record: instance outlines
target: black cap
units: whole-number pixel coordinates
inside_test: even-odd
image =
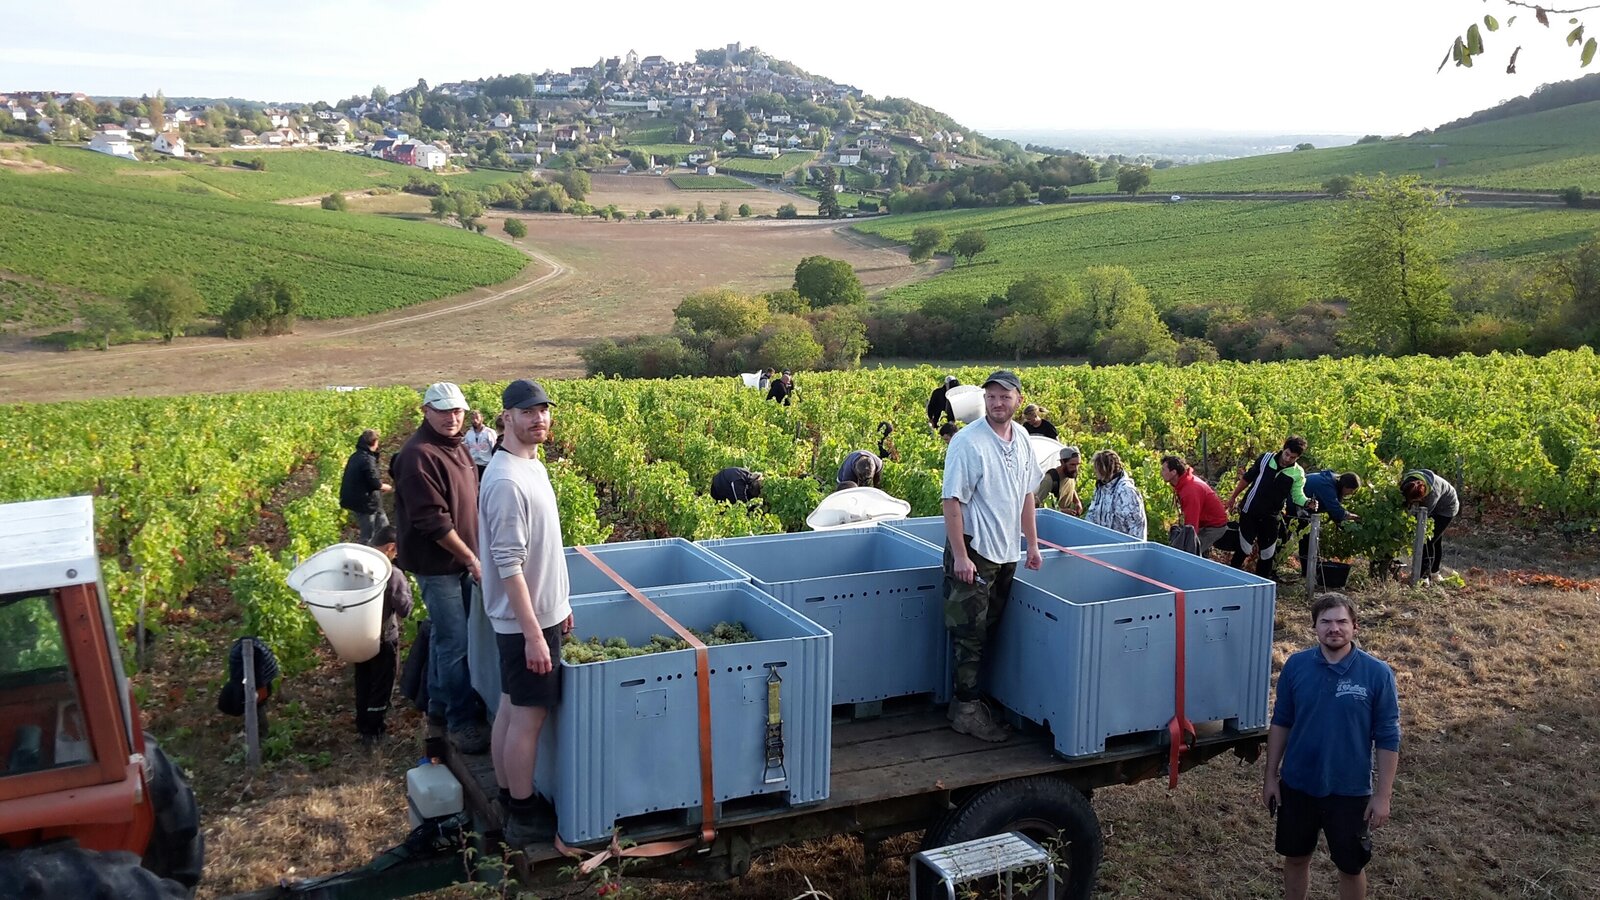
[[[538,382],[526,379],[518,379],[510,383],[502,393],[502,406],[506,409],[525,409],[540,405],[550,405],[551,401],[543,388]]]
[[[986,388],[989,384],[996,383],[1007,388],[1021,392],[1022,388],[1018,376],[1009,370],[996,370],[985,380],[982,386]]]

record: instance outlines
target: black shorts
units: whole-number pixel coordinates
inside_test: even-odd
[[[1315,850],[1319,830],[1326,835],[1331,859],[1340,872],[1351,875],[1359,874],[1371,859],[1372,846],[1364,815],[1371,797],[1332,795],[1318,798],[1294,789],[1280,782],[1280,803],[1277,818],[1275,846],[1279,854],[1288,857],[1310,856]]]
[[[554,708],[560,704],[562,667],[560,656],[562,640],[562,626],[558,624],[542,630],[543,636],[551,651],[553,666],[549,673],[542,675],[536,674],[527,667],[524,636],[520,633],[508,634],[496,633],[496,641],[500,663],[500,675],[502,691],[514,706]]]

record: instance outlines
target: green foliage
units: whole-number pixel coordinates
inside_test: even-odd
[[[816,155],[812,152],[783,152],[778,158],[726,157],[717,160],[716,164],[719,170],[750,175],[781,176],[798,167],[811,161]]]
[[[823,348],[817,341],[812,330],[805,321],[791,316],[774,316],[766,330],[759,351],[759,358],[766,360],[772,368],[795,370],[814,368],[822,361]]]
[[[986,232],[979,230],[969,230],[956,235],[951,245],[951,252],[959,257],[964,257],[970,265],[974,258],[988,248],[988,238]]]
[[[729,176],[717,175],[673,174],[668,179],[677,189],[695,191],[702,190],[735,191],[749,190],[750,186],[736,178]]]
[[[261,279],[240,292],[221,317],[224,328],[229,337],[240,338],[255,334],[273,335],[289,333],[303,305],[299,289],[293,285],[269,276]]]
[[[1581,187],[1571,186],[1563,189],[1560,193],[1561,198],[1566,205],[1573,208],[1578,208],[1582,207],[1584,198],[1584,192]]]
[[[853,268],[848,262],[818,255],[804,258],[796,267],[793,287],[800,297],[810,302],[811,306],[817,308],[839,304],[852,304],[864,302],[866,298],[865,291]]]
[[[1364,346],[1390,353],[1413,353],[1425,350],[1450,311],[1450,296],[1442,262],[1448,255],[1453,224],[1443,215],[1444,195],[1421,185],[1416,175],[1392,179],[1358,179],[1351,199],[1344,201],[1334,264],[1350,298],[1349,332]]]
[[[786,203],[779,206],[776,211],[776,218],[781,219],[793,219],[798,217],[798,210],[794,203]]]
[[[78,310],[79,316],[83,323],[84,331],[94,337],[99,348],[103,350],[108,349],[113,335],[126,330],[132,325],[132,317],[127,303],[107,298],[103,298],[80,303]]]
[[[731,204],[726,200],[722,200],[719,205],[718,211],[714,214],[714,218],[718,221],[725,222],[730,221],[733,215]]]
[[[1152,179],[1150,166],[1124,166],[1118,172],[1116,182],[1118,191],[1131,195],[1136,195],[1149,187]]]
[[[160,334],[164,342],[169,343],[185,329],[204,309],[204,300],[185,279],[165,274],[159,274],[150,277],[132,294],[128,301],[133,317],[139,322]]]
[[[752,209],[748,203],[741,203],[738,209],[738,215],[742,218],[749,218],[752,214]]]
[[[1355,179],[1348,175],[1334,175],[1323,181],[1322,186],[1323,191],[1335,197],[1342,197],[1348,194],[1355,186]]]
[[[326,210],[339,211],[346,211],[348,208],[348,203],[343,193],[335,192],[324,197],[321,201],[321,208]]]
[[[832,189],[830,185],[824,184],[818,194],[818,206],[817,215],[824,218],[835,219],[842,217],[843,211],[838,192]]]
[[[508,217],[504,220],[503,229],[506,234],[514,239],[519,239],[524,238],[527,234],[527,229],[525,223],[520,219]]]
[[[691,649],[689,643],[683,639],[658,634],[652,636],[648,643],[639,647],[630,647],[626,639],[618,637],[603,639],[597,636],[582,641],[570,638],[563,643],[561,650],[562,663],[576,665],[622,659],[645,655]],[[751,642],[759,639],[741,622],[718,622],[708,631],[687,629],[707,647]]]
[[[571,198],[575,200],[584,200],[591,189],[591,179],[587,172],[574,168],[570,168],[556,173],[551,180],[563,187]]]
[[[937,224],[919,225],[914,229],[911,236],[910,257],[912,261],[920,261],[928,259],[944,242],[946,238],[945,230]]]
[[[692,333],[706,333],[732,338],[754,334],[764,326],[770,317],[768,306],[763,299],[746,296],[727,289],[699,292],[684,299],[674,310],[675,318],[681,327],[685,327]]]
[[[313,651],[321,637],[315,622],[302,604],[299,596],[286,582],[291,566],[274,558],[260,547],[253,547],[247,560],[238,565],[228,583],[229,591],[243,614],[241,625],[242,633],[258,637],[272,649],[285,673],[291,675],[311,669],[317,662]]]

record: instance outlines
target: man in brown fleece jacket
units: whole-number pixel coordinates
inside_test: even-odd
[[[463,441],[462,428],[468,405],[458,385],[439,381],[426,390],[422,407],[423,423],[391,461],[398,535],[396,565],[416,577],[432,626],[429,648],[429,718],[437,723],[442,718],[453,744],[463,753],[484,753],[489,741],[481,726],[467,664],[467,606],[481,577],[477,548],[477,474]]]

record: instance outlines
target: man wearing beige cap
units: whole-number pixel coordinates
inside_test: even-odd
[[[423,422],[392,460],[397,532],[397,566],[415,576],[431,621],[428,680],[430,722],[446,725],[450,739],[462,753],[486,753],[489,741],[480,724],[478,702],[470,683],[467,660],[467,605],[482,574],[477,554],[478,484],[476,469],[463,442],[462,431],[468,404],[457,384],[441,381],[427,387],[422,406]]]
[[[1062,512],[1077,516],[1083,516],[1083,505],[1077,491],[1077,479],[1081,464],[1081,454],[1078,447],[1069,445],[1059,450],[1057,466],[1047,471],[1035,491],[1035,506],[1043,509],[1047,500],[1053,500],[1055,507]]]

